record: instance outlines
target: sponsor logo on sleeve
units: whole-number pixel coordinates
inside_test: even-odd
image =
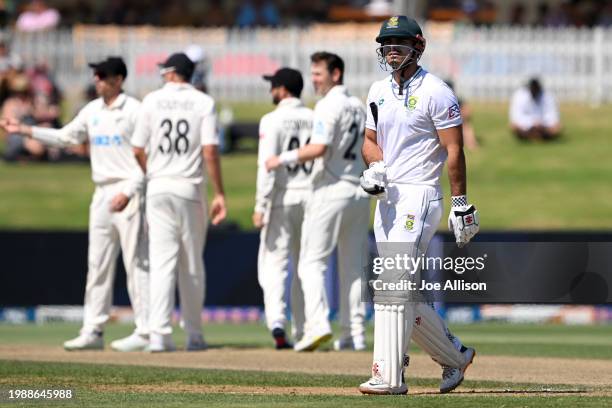
[[[452,119],[460,116],[460,109],[458,104],[455,104],[448,108],[448,119]]]
[[[325,131],[325,126],[323,122],[321,121],[317,121],[314,127],[313,133],[316,135],[324,135]]]

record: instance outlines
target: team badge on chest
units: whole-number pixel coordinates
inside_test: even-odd
[[[409,111],[411,111],[415,110],[418,102],[418,97],[416,96],[409,96],[407,102],[406,106]]]
[[[413,230],[415,221],[415,217],[414,215],[408,214],[406,217],[405,226],[404,224],[405,229],[409,231]]]

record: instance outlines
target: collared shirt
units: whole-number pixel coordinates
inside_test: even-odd
[[[133,139],[134,146],[148,149],[147,170],[147,195],[170,193],[187,199],[200,200],[202,196],[201,185],[204,180],[202,146],[219,144],[216,124],[215,103],[211,97],[187,83],[167,83],[160,89],[152,92],[144,98]]]
[[[284,166],[272,172],[268,172],[265,167],[265,161],[272,156],[286,151],[300,148],[310,141],[312,128],[313,111],[303,105],[302,101],[297,98],[292,97],[281,100],[276,109],[261,118],[259,126],[259,144],[256,201],[255,211],[264,213],[269,205],[290,205],[297,204],[303,200],[303,196],[311,190],[311,182],[312,162]]]
[[[395,183],[439,185],[442,168],[447,157],[445,149],[440,145],[437,130],[463,125],[458,101],[452,90],[439,78],[421,68],[408,80],[403,85],[402,95],[399,94],[399,86],[391,76],[376,82],[370,88],[367,101],[368,106],[366,128],[377,131],[377,144],[382,149],[384,162],[387,167],[387,182]],[[376,126],[370,107],[370,103],[375,103],[378,110],[378,123]]]
[[[322,144],[327,145],[327,150],[324,156],[315,162],[315,187],[323,185],[330,185],[342,181],[339,186],[349,182],[344,192],[337,190],[333,192],[345,196],[354,196],[356,191],[352,188],[359,184],[359,177],[365,168],[360,151],[363,142],[364,126],[366,116],[364,104],[361,100],[350,95],[345,86],[336,84],[316,105],[314,111],[312,144]]]
[[[144,176],[133,154],[131,141],[140,104],[138,100],[122,93],[118,95],[110,106],[106,105],[101,97],[86,104],[70,123],[60,129],[54,129],[38,127],[32,127],[33,137],[50,145],[63,146],[83,143],[89,139],[92,174],[93,181],[97,184],[106,184],[126,180],[130,180],[123,192],[129,196],[133,195],[135,191],[140,190],[144,181]]]

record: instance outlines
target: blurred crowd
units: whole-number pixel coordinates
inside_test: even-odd
[[[427,18],[440,21],[460,21],[477,25],[491,25],[501,23],[509,25],[529,25],[543,27],[557,27],[574,26],[579,27],[612,26],[612,0],[584,0],[538,1],[524,0],[503,2],[488,0],[432,0],[427,2]]]
[[[0,117],[10,119],[18,119],[26,124],[50,127],[60,127],[62,95],[53,78],[46,64],[42,62],[27,67],[18,55],[11,53],[7,43],[0,40]],[[8,134],[1,134],[3,149],[3,158],[8,161],[27,160],[43,160],[58,161],[87,159],[87,150],[86,145],[67,150],[46,147],[34,140],[23,138],[18,135]]]
[[[59,2],[40,0],[0,0],[0,27],[13,26],[20,31],[38,31],[81,24],[149,25],[162,26],[227,27],[285,26],[338,21],[372,21],[386,18],[393,13],[393,0],[196,0],[110,0],[101,2],[93,0],[67,0]],[[506,24],[560,27],[565,26],[612,26],[612,0],[514,0],[510,1],[488,0],[413,0],[422,5],[420,18],[438,21],[457,21],[478,25]]]

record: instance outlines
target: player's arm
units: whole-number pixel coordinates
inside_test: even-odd
[[[479,229],[479,219],[475,206],[468,203],[466,192],[466,164],[463,146],[462,120],[459,106],[456,96],[446,85],[441,85],[432,96],[428,105],[433,123],[436,129],[441,147],[447,151],[447,163],[451,194],[451,208],[448,220],[448,228],[454,233],[457,245],[461,247],[467,244]]]
[[[360,184],[364,191],[379,199],[384,198],[386,194],[386,167],[383,160],[383,151],[377,143],[378,108],[375,102],[369,102],[366,114],[366,122],[365,135],[362,150],[362,156],[365,163],[368,167],[363,173],[360,179]]]
[[[271,171],[283,165],[290,165],[299,164],[313,160],[326,154],[328,145],[324,144],[320,144],[310,143],[298,149],[295,149],[284,152],[279,155],[275,155],[267,159],[265,163],[267,171]]]
[[[451,194],[451,210],[449,215],[448,224],[449,230],[454,233],[458,247],[461,247],[468,243],[471,239],[479,230],[479,217],[475,206],[468,203],[466,192],[466,163],[463,148],[463,144],[462,125],[437,130],[440,143],[447,153],[448,158],[447,163]]]
[[[26,137],[32,138],[50,146],[59,147],[65,147],[70,145],[81,144],[87,139],[87,111],[88,107],[84,107],[77,115],[74,119],[65,126],[60,129],[49,128],[34,126],[29,126],[16,119],[8,119],[4,118],[0,120],[0,126],[8,133],[20,134]]]
[[[141,147],[133,147],[133,152],[137,162],[144,174],[145,173],[146,175],[146,171],[147,157],[145,149]]]
[[[453,196],[459,196],[466,195],[466,165],[463,147],[463,141],[462,126],[461,125],[443,129],[437,131],[440,143],[447,153],[447,163],[451,194]]]
[[[271,157],[277,155],[281,149],[279,142],[280,136],[271,116],[266,115],[260,119],[259,130],[258,161],[255,202],[254,212],[252,217],[253,225],[257,228],[262,228],[267,221],[265,215],[270,207],[274,185],[275,177],[275,172],[271,172],[266,169],[266,160]]]
[[[274,170],[282,165],[294,165],[314,160],[325,155],[330,144],[333,143],[334,131],[338,118],[337,112],[327,104],[319,104],[315,107],[313,119],[313,128],[311,142],[298,149],[291,150],[284,152],[277,156],[273,156],[266,161],[266,167],[268,171]]]
[[[150,140],[152,133],[150,115],[148,112],[148,101],[146,97],[141,104],[135,120],[135,126],[131,141],[133,153],[138,164],[145,175],[147,172],[147,160],[146,147]]]
[[[365,133],[364,142],[362,148],[362,156],[365,163],[368,167],[372,163],[383,160],[383,156],[382,149],[378,146],[377,141],[377,134],[375,130],[370,129],[366,128]]]
[[[227,214],[220,162],[218,147],[219,141],[216,125],[216,115],[213,105],[211,109],[204,115],[201,126],[201,132],[200,136],[202,147],[202,152],[208,175],[212,184],[214,196],[211,202],[210,211],[211,224],[216,225],[225,219]]]

